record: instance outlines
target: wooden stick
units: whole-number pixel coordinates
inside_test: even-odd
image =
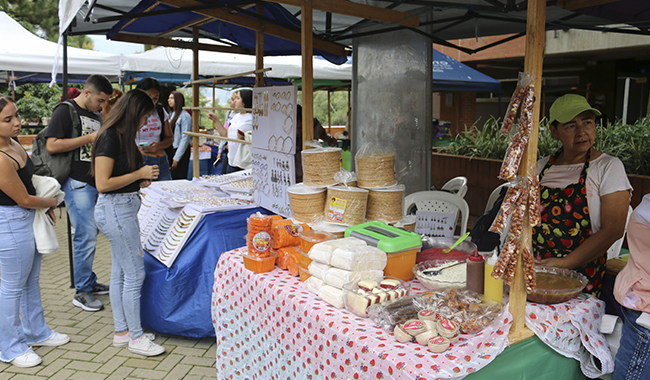
[[[251,145],[253,143],[245,140],[234,139],[220,136],[216,135],[211,135],[199,133],[189,132],[182,132],[185,134],[194,137],[201,137],[209,139],[217,140],[221,140],[240,143],[243,144]]]
[[[227,79],[235,78],[252,74],[262,73],[267,71],[271,71],[273,68],[264,68],[261,69],[240,73],[227,76],[223,76],[203,79],[197,80],[188,81],[183,83],[184,85],[193,84],[213,82],[222,80]]]
[[[241,108],[221,107],[201,107],[198,106],[194,107],[183,107],[184,110],[213,110],[217,109],[224,110],[229,110],[240,111],[251,112],[254,110],[251,108]]]

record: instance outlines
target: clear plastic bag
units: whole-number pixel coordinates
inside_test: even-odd
[[[357,174],[357,180],[358,186],[368,188],[386,187],[395,185],[397,182],[395,175],[395,148],[365,143],[361,147],[355,156],[355,166]]]

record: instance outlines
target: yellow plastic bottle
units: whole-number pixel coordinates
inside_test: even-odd
[[[495,279],[491,274],[496,263],[498,258],[497,255],[497,251],[496,248],[488,258],[485,264],[484,285],[484,293],[485,297],[489,299],[501,303],[503,300],[503,283],[501,279]]]

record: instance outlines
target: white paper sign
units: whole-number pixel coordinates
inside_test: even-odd
[[[287,188],[291,185],[295,183],[295,161],[294,156],[271,152],[253,147],[251,150],[252,162],[253,185],[255,190],[255,203],[260,206],[286,218],[291,217],[291,211]]]
[[[456,215],[452,213],[436,212],[423,211],[419,210],[416,213],[416,222],[414,231],[419,234],[423,234],[430,237],[454,237],[455,227]]]

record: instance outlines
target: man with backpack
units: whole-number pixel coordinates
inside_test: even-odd
[[[72,304],[86,311],[99,311],[105,307],[94,295],[109,293],[109,286],[97,282],[97,276],[92,270],[96,247],[98,230],[94,217],[94,209],[98,195],[94,180],[90,173],[92,145],[101,124],[101,113],[102,107],[110,97],[113,91],[110,81],[104,75],[91,75],[85,83],[83,91],[67,105],[60,105],[54,110],[49,124],[45,132],[47,152],[52,155],[72,153],[69,177],[62,182],[62,188],[65,193],[65,202],[71,223],[75,227],[73,240],[74,256],[74,277],[76,292]],[[78,120],[73,120],[75,113]],[[69,109],[71,104],[75,110]]]

